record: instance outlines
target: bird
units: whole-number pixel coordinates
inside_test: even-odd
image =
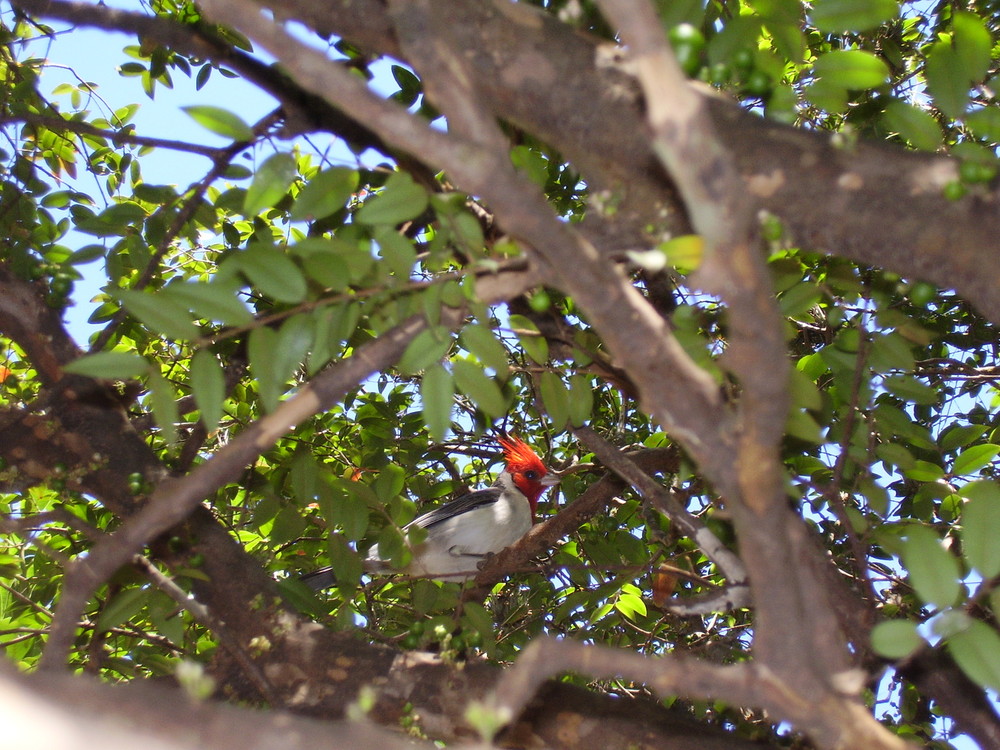
[[[426,538],[413,548],[412,560],[404,570],[394,570],[380,554],[377,542],[369,551],[363,568],[370,573],[400,572],[415,576],[435,578],[441,580],[460,580],[474,576],[483,560],[516,542],[533,526],[537,503],[543,492],[559,482],[559,477],[550,471],[531,447],[514,435],[497,438],[504,451],[505,469],[490,487],[469,493],[419,516],[403,529],[404,533],[414,526],[426,530]],[[325,567],[304,575],[299,579],[315,591],[333,586],[337,581],[332,567]]]

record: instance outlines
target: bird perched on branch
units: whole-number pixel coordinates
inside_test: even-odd
[[[426,538],[412,549],[413,557],[406,569],[398,572],[447,580],[458,580],[475,575],[481,562],[490,555],[498,552],[520,539],[532,526],[537,502],[547,487],[557,484],[560,479],[548,470],[540,458],[526,443],[515,437],[501,437],[499,441],[504,451],[505,468],[491,487],[464,495],[417,518],[404,528],[404,532],[414,527],[426,529]],[[332,568],[327,567],[305,575],[300,579],[316,591],[334,585],[335,577]],[[375,544],[365,560],[365,570],[369,572],[393,572]]]

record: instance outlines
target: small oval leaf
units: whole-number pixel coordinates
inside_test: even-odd
[[[118,351],[105,351],[83,356],[69,363],[62,368],[64,372],[96,378],[109,379],[119,379],[123,380],[138,377],[150,371],[150,363],[144,358],[136,354]]]
[[[429,203],[429,197],[425,189],[416,183],[411,176],[403,172],[395,172],[388,179],[382,191],[365,202],[354,217],[360,223],[371,225],[387,225],[394,226],[416,217],[426,209]]]
[[[250,141],[253,137],[253,130],[237,114],[225,109],[210,105],[191,105],[181,109],[199,124],[211,132],[221,136],[231,138],[235,141]]]
[[[243,210],[247,216],[253,216],[268,208],[272,207],[284,197],[296,177],[296,163],[294,158],[291,154],[283,153],[275,153],[266,159],[258,168],[245,196]]]
[[[816,75],[843,89],[854,90],[873,88],[884,84],[889,76],[889,69],[885,62],[871,53],[863,50],[836,50],[822,54],[816,61],[814,68]]]
[[[958,561],[950,552],[943,547],[937,534],[930,529],[922,526],[913,526],[906,529],[906,537],[903,542],[900,556],[904,566],[909,574],[910,581],[920,599],[925,603],[941,609],[954,605],[961,594],[960,573]]]

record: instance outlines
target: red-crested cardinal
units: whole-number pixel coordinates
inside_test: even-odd
[[[398,572],[447,580],[456,580],[474,576],[482,560],[512,544],[523,536],[532,526],[537,502],[547,487],[558,484],[559,478],[548,471],[541,459],[526,443],[515,437],[500,437],[499,441],[504,450],[505,468],[490,488],[469,493],[418,517],[404,528],[419,527],[427,530],[426,538],[412,550],[414,556],[406,569]],[[331,567],[326,567],[305,575],[300,579],[316,591],[335,585],[335,576]],[[371,548],[365,561],[365,570],[369,572],[394,572],[380,555],[377,543]]]

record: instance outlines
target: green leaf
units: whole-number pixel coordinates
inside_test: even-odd
[[[962,550],[968,564],[988,579],[1000,574],[1000,541],[996,532],[1000,527],[1000,486],[989,479],[971,483],[962,488],[962,496],[969,498],[962,510],[961,527]]]
[[[128,379],[138,377],[150,371],[151,364],[144,358],[136,354],[118,351],[105,351],[83,356],[69,363],[62,368],[64,372],[96,378],[111,379]]]
[[[277,406],[283,391],[284,375],[279,375],[275,366],[275,361],[277,357],[277,332],[271,328],[261,327],[251,331],[248,342],[248,358],[251,371],[257,379],[259,394],[265,411],[273,411]]]
[[[524,145],[513,147],[510,153],[511,160],[515,168],[525,173],[532,182],[544,188],[548,180],[548,163],[544,156],[536,150]]]
[[[882,383],[888,392],[904,400],[919,404],[933,404],[937,403],[939,396],[938,390],[923,383],[914,377],[906,375],[886,377]]]
[[[995,143],[1000,142],[1000,108],[994,105],[972,111],[965,118],[966,125],[979,137]]]
[[[823,293],[816,284],[810,281],[803,281],[796,284],[782,294],[779,300],[779,305],[783,315],[793,318],[800,318],[814,307],[822,299]]]
[[[793,404],[799,407],[815,411],[821,410],[823,402],[822,397],[813,379],[797,367],[790,370],[790,376],[789,389]]]
[[[956,424],[941,432],[939,439],[940,450],[944,453],[947,453],[958,448],[966,446],[983,436],[989,429],[984,425],[966,425]]]
[[[1000,690],[1000,635],[992,627],[978,620],[970,619],[967,629],[951,636],[947,642],[948,649],[961,669],[968,677],[981,686],[995,690]]]
[[[991,60],[992,38],[983,21],[977,14],[966,11],[957,11],[952,18],[953,37],[952,41],[963,74],[969,83],[977,82],[983,79],[989,70]]]
[[[904,472],[905,477],[918,481],[929,482],[934,482],[943,478],[945,474],[944,469],[937,465],[927,461],[921,460],[916,460],[911,467],[906,469]]]
[[[313,342],[315,319],[309,313],[301,313],[286,320],[279,329],[275,344],[276,350],[273,355],[272,360],[276,375],[282,384],[289,381],[302,364]]]
[[[859,50],[835,50],[821,55],[816,61],[814,66],[815,74],[830,83],[843,89],[852,90],[866,89],[881,86],[889,78],[889,69],[885,62],[870,52]]]
[[[959,57],[955,49],[945,42],[937,42],[926,56],[925,71],[927,88],[933,99],[936,106],[947,116],[953,118],[960,118],[966,109],[971,81],[963,74]]]
[[[271,245],[255,244],[250,246],[238,256],[238,266],[256,289],[266,296],[280,302],[295,304],[302,301],[306,296],[308,289],[304,274],[291,258],[280,249]]]
[[[351,282],[349,266],[343,257],[333,252],[313,253],[304,258],[303,265],[305,272],[311,279],[325,288],[338,292],[346,290]]]
[[[399,464],[387,463],[378,473],[372,487],[377,497],[383,504],[387,504],[401,494],[405,486],[406,472]]]
[[[463,330],[460,337],[460,345],[479,359],[484,366],[493,370],[500,377],[505,377],[509,368],[507,351],[490,328],[479,324],[469,324]]]
[[[692,234],[675,237],[660,244],[657,249],[666,257],[667,263],[685,273],[695,270],[700,266],[704,255],[704,240],[702,236]]]
[[[177,395],[172,385],[158,373],[152,373],[148,380],[150,388],[150,400],[154,417],[163,437],[164,442],[171,447],[177,442],[177,430],[176,426],[179,419],[177,403]]]
[[[922,150],[933,151],[941,145],[942,139],[941,128],[936,119],[928,112],[916,106],[898,100],[893,100],[886,107],[884,115],[888,128],[897,132],[911,145]]]
[[[103,609],[97,619],[94,632],[103,632],[116,628],[129,620],[140,612],[146,605],[154,591],[141,588],[129,588],[121,592],[110,601]]]
[[[569,401],[570,394],[560,376],[552,371],[544,371],[540,377],[540,392],[543,403],[553,426],[557,432],[562,432],[569,421],[570,406]]]
[[[876,624],[871,633],[871,640],[874,651],[880,655],[889,659],[897,660],[906,658],[925,642],[919,634],[915,623],[905,620],[888,620]]]
[[[816,0],[810,13],[811,22],[820,32],[838,34],[848,32],[861,32],[871,30],[897,17],[900,8],[897,0]]]
[[[336,167],[317,173],[299,193],[290,211],[290,219],[295,220],[309,220],[323,218],[342,208],[357,189],[359,176],[356,170],[343,167]]]
[[[230,326],[243,326],[253,322],[253,316],[238,296],[236,285],[217,281],[206,283],[183,281],[170,284],[160,290],[158,299],[170,299],[194,312],[201,318]]]
[[[487,375],[479,364],[466,360],[455,360],[453,364],[453,372],[456,385],[459,391],[466,395],[488,416],[492,418],[498,418],[506,412],[506,403],[500,388],[494,379]]]
[[[306,526],[306,521],[295,507],[290,506],[281,509],[274,519],[268,537],[270,543],[276,546],[287,544],[301,536]]]
[[[243,213],[248,216],[254,216],[266,209],[272,207],[280,201],[286,194],[296,177],[297,173],[295,157],[287,153],[275,153],[266,159],[258,168],[244,198]]]
[[[885,335],[873,335],[871,340],[870,357],[870,362],[875,372],[884,373],[891,370],[900,370],[909,371],[914,369],[915,363],[912,344],[895,331]]]
[[[645,616],[648,612],[645,604],[641,597],[633,593],[621,593],[615,601],[615,608],[626,617],[634,621],[637,616]]]
[[[438,326],[428,328],[420,332],[411,340],[399,361],[398,368],[404,374],[416,374],[435,363],[440,362],[446,355],[451,346],[451,332],[445,327]]]
[[[905,470],[915,465],[915,460],[909,450],[897,443],[884,443],[876,446],[876,456],[890,466]]]
[[[205,428],[209,431],[213,431],[219,423],[223,415],[223,404],[225,397],[225,379],[224,370],[214,354],[207,350],[203,349],[196,352],[191,359],[190,374],[191,387],[201,413],[200,417]]]
[[[571,422],[574,427],[582,426],[591,419],[594,403],[594,387],[590,378],[584,375],[576,374],[569,377],[570,394],[569,403],[569,413]]]
[[[356,541],[363,537],[369,525],[369,513],[368,504],[359,489],[366,486],[358,482],[340,478],[331,478],[321,482],[319,486],[320,500],[324,508],[324,513],[330,522],[340,527],[347,540]]]
[[[874,480],[870,477],[865,477],[861,482],[859,487],[861,494],[867,501],[869,508],[880,515],[885,516],[888,511],[890,501],[888,491]]]
[[[361,223],[371,225],[386,225],[395,226],[418,216],[428,207],[429,199],[426,190],[415,182],[409,174],[402,172],[394,172],[388,179],[383,189],[376,195],[366,201],[355,215],[355,220]]]
[[[288,477],[294,497],[303,508],[316,501],[319,490],[319,465],[308,451],[298,451],[292,461],[292,467]]]
[[[420,386],[420,391],[424,423],[427,427],[431,439],[436,442],[443,441],[451,422],[450,417],[453,403],[454,387],[451,374],[439,363],[425,369]]]
[[[823,443],[823,431],[812,415],[802,409],[794,409],[789,412],[786,422],[785,430],[788,435],[810,443],[818,445]]]
[[[962,590],[959,580],[960,571],[957,559],[943,547],[937,533],[921,525],[907,528],[900,555],[902,563],[908,572],[910,581],[919,598],[926,604],[942,609],[952,606],[958,601]]]
[[[341,536],[336,534],[328,536],[328,552],[331,565],[336,572],[337,587],[343,591],[351,592],[356,587],[363,572],[364,564],[360,555],[348,545],[347,540]]]
[[[389,227],[376,230],[374,238],[379,248],[379,254],[391,276],[402,282],[409,281],[417,257],[417,253],[413,243],[409,238]]]
[[[253,130],[238,115],[225,109],[210,105],[194,105],[180,108],[199,124],[211,132],[221,136],[231,138],[235,141],[250,141],[253,137]]]
[[[540,364],[545,364],[548,360],[548,344],[544,337],[540,336],[538,327],[526,316],[516,314],[509,317],[510,328],[515,331],[522,347],[531,359]]]
[[[963,476],[977,472],[991,463],[1000,452],[1000,446],[992,444],[980,444],[966,449],[957,456],[953,464],[952,473],[957,476]]]
[[[191,316],[186,307],[175,301],[157,294],[125,289],[120,289],[112,293],[125,305],[126,309],[154,333],[165,337],[184,341],[198,338],[201,334],[200,329],[192,321]]]
[[[304,264],[308,273],[320,283],[338,290],[346,289],[349,284],[362,282],[373,266],[375,261],[368,247],[370,243],[366,239],[361,243],[351,242],[336,238],[309,237],[293,245],[289,246],[289,250],[304,259]],[[339,260],[333,269],[323,269],[322,266],[327,263],[331,255],[336,256]]]

